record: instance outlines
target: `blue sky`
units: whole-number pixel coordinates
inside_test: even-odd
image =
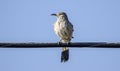
[[[51,0],[5,0],[0,0],[0,42],[57,42],[60,40],[59,39],[55,34],[53,30],[53,23],[54,23],[56,19],[57,18],[52,16],[49,14],[56,13],[62,11],[66,12],[69,18],[69,19],[74,26],[74,35],[73,33],[74,38],[71,42],[120,42],[120,11],[120,1],[118,0],[85,0],[69,1],[59,0],[57,1]],[[0,71],[53,71],[74,71],[72,70],[79,71],[120,71],[120,49],[115,48],[117,49],[110,48],[112,49],[94,48],[70,48],[70,59],[69,61],[65,63],[61,63],[60,60],[61,52],[61,48],[40,48],[42,49],[36,48],[29,49],[4,48],[6,49],[2,48],[0,50]]]

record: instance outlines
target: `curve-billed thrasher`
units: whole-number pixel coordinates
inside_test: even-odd
[[[73,32],[73,26],[68,19],[67,14],[64,12],[60,12],[56,14],[50,14],[56,16],[57,16],[57,20],[54,25],[54,29],[55,33],[59,36],[61,40],[59,40],[63,43],[70,43],[72,37],[73,38],[72,34]],[[61,62],[65,61],[64,62],[68,61],[69,57],[69,48],[67,47],[62,47],[61,61]]]

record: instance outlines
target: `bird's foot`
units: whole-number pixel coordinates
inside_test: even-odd
[[[71,43],[72,42],[67,42],[67,45],[70,45]]]
[[[59,46],[62,42],[62,41],[61,39],[58,43]]]

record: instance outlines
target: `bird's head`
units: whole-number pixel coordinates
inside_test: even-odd
[[[67,14],[64,12],[59,12],[56,14],[50,14],[53,16],[62,17],[66,17],[67,19]]]

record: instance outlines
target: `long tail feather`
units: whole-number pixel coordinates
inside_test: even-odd
[[[62,49],[61,58],[61,62],[65,62],[69,60],[69,51],[68,47],[63,47]]]

